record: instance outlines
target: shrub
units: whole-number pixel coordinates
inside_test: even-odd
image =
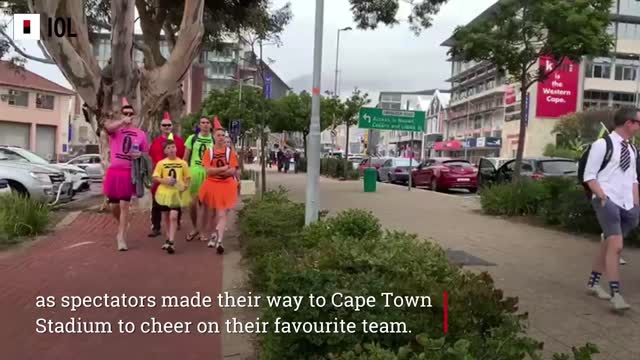
[[[38,201],[16,194],[8,194],[10,195],[0,196],[0,243],[15,243],[19,237],[39,235],[45,231],[49,223],[49,214],[50,208],[46,203]]]
[[[480,197],[482,209],[488,214],[495,215],[517,216],[524,215],[536,215],[546,199],[546,187],[540,182],[522,178],[518,181],[502,184],[498,184],[487,187],[481,192]]]
[[[298,171],[301,172],[306,172],[307,170],[307,159],[305,158],[300,158],[297,165],[298,167]]]
[[[415,235],[399,232],[383,231],[378,220],[370,213],[360,210],[348,210],[303,228],[301,207],[286,199],[286,191],[266,193],[262,200],[252,200],[240,213],[242,237],[251,265],[251,278],[257,289],[267,295],[301,295],[305,297],[297,311],[282,307],[263,307],[261,319],[273,325],[277,318],[282,322],[329,322],[335,319],[357,323],[359,330],[362,322],[404,322],[411,333],[390,334],[357,332],[353,334],[277,333],[272,330],[261,335],[260,359],[420,359],[460,359],[473,358],[519,360],[537,355],[538,342],[526,336],[524,324],[517,314],[517,298],[504,298],[487,273],[471,273],[450,265],[443,249],[434,243],[419,240]],[[431,309],[416,307],[384,307],[383,291],[402,296],[431,295]],[[376,305],[356,311],[348,308],[331,306],[331,295],[339,292],[345,295],[376,296]],[[449,313],[449,333],[442,339],[443,303],[440,295],[444,291],[450,292]],[[310,306],[307,294],[326,297],[327,305],[322,308]],[[268,228],[276,224],[286,225],[275,232]],[[591,359],[585,355],[581,360]]]
[[[557,225],[563,222],[566,210],[568,210],[565,205],[559,200],[562,198],[566,198],[565,194],[570,191],[578,189],[578,186],[574,178],[558,177],[551,177],[541,180],[541,184],[543,185],[546,198],[541,207],[539,213],[543,218],[547,224]]]
[[[350,161],[343,159],[329,158],[321,159],[320,171],[321,175],[329,176],[329,177],[341,179],[344,178],[350,180],[355,180],[359,179],[359,174],[353,167],[352,163]],[[345,165],[347,171],[345,174]]]

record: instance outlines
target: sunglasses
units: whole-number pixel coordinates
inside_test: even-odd
[[[161,124],[162,127],[170,127],[173,125],[171,124]]]

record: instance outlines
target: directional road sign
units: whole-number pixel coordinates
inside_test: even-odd
[[[425,112],[421,111],[397,110],[391,110],[376,108],[368,108],[364,107],[360,109],[358,127],[362,128],[384,130],[395,130],[420,132],[424,131],[425,116]]]

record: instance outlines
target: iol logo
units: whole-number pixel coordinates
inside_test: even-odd
[[[40,22],[41,18],[41,14],[14,14],[13,17],[14,33],[14,40],[40,40],[41,36],[41,26]],[[47,18],[47,30],[46,35],[49,37],[77,37],[77,34],[73,30],[71,22],[71,18],[57,18]]]

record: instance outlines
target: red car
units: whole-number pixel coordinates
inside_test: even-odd
[[[435,191],[445,191],[449,189],[456,188],[467,189],[474,194],[477,190],[477,184],[478,170],[470,162],[466,160],[447,158],[430,158],[422,162],[412,173],[412,182],[413,186],[426,186]]]

